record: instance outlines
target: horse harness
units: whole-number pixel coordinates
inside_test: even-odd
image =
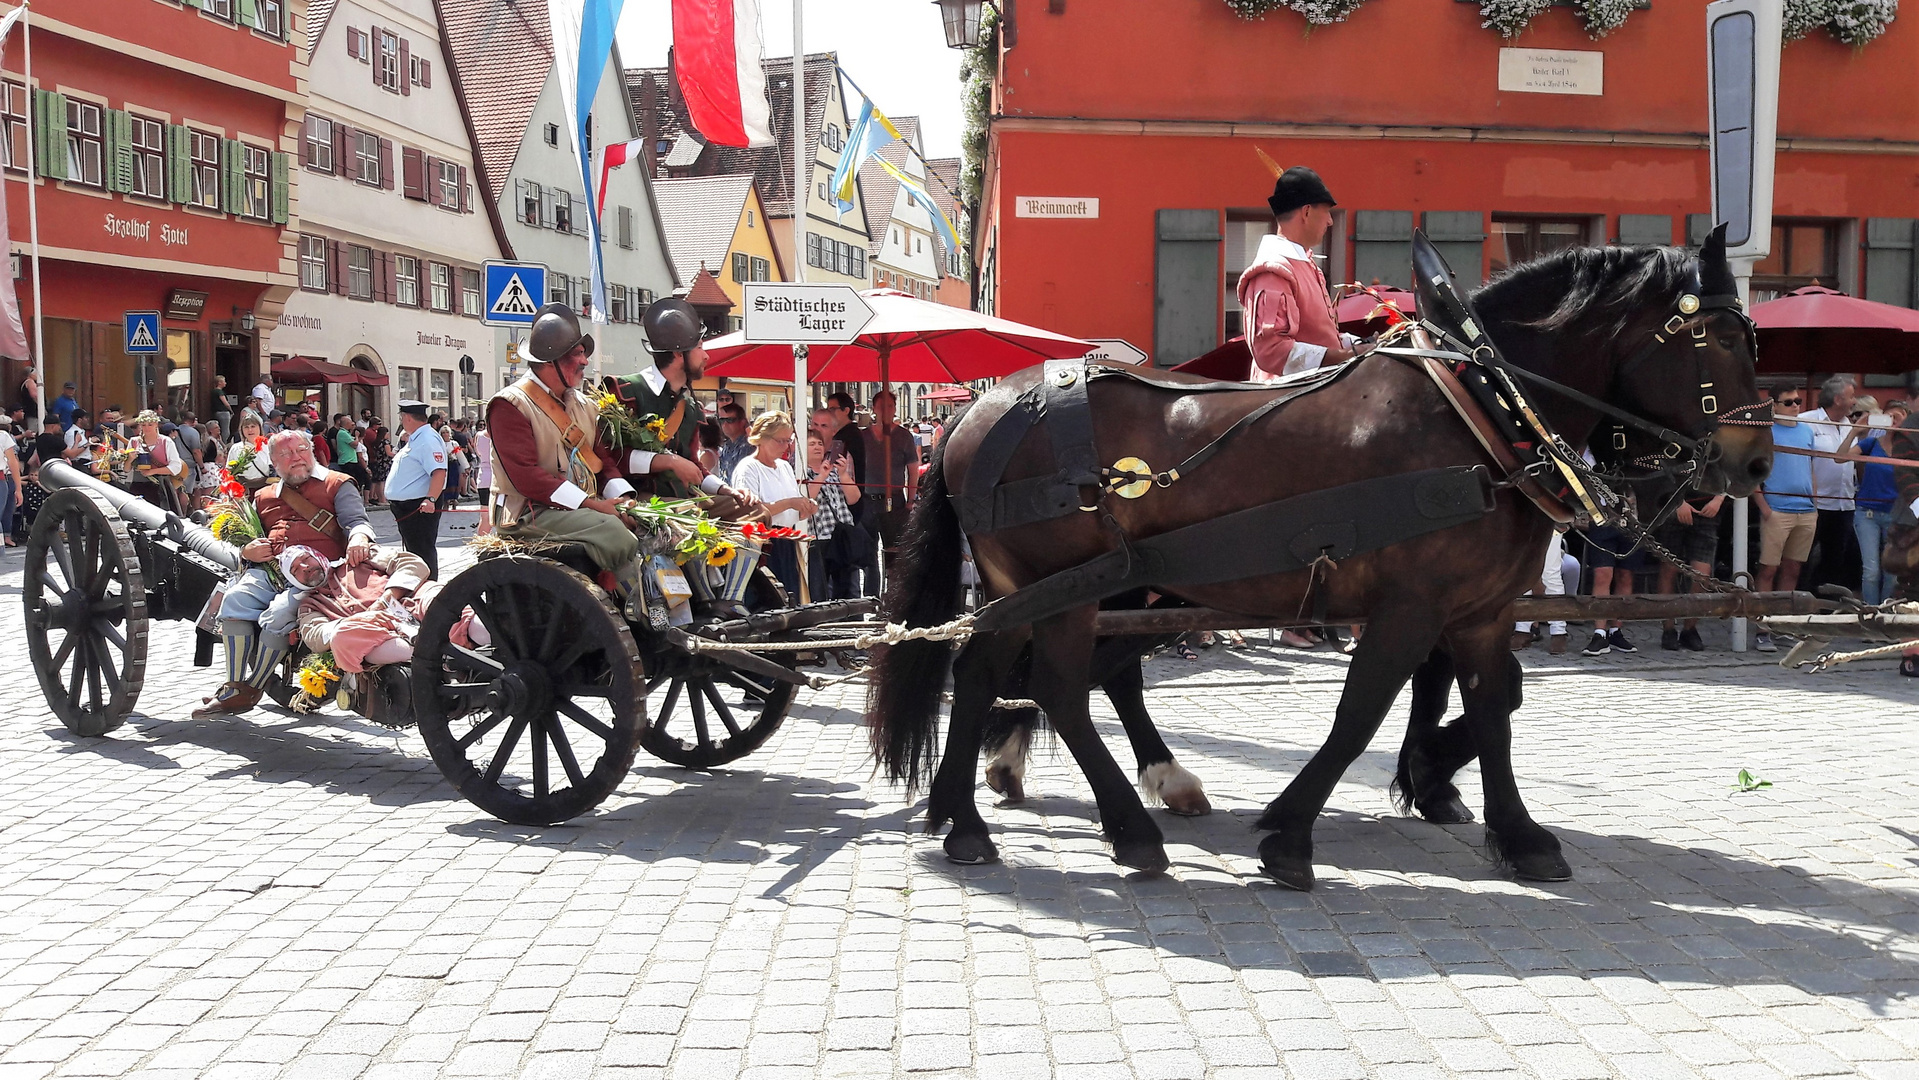
[[[1496,490],[1514,488],[1557,524],[1585,526],[1614,520],[1665,559],[1673,561],[1606,482],[1623,479],[1590,467],[1532,406],[1518,384],[1521,378],[1612,418],[1615,450],[1624,450],[1628,426],[1655,437],[1663,446],[1654,475],[1677,476],[1681,498],[1714,450],[1713,431],[1719,423],[1770,424],[1769,402],[1720,411],[1702,355],[1699,372],[1700,407],[1707,424],[1699,435],[1683,435],[1583,392],[1509,364],[1482,330],[1437,252],[1415,242],[1421,317],[1409,335],[1412,347],[1385,345],[1372,351],[1413,363],[1431,377],[1503,475],[1497,481],[1486,465],[1439,468],[1367,479],[1269,502],[1142,539],[1132,539],[1103,506],[1109,494],[1132,500],[1190,474],[1252,425],[1285,404],[1334,383],[1357,366],[1355,361],[1272,383],[1182,382],[1133,367],[1081,360],[1048,360],[1039,379],[992,425],[975,454],[960,492],[950,496],[965,533],[977,535],[1085,512],[1098,513],[1119,542],[1114,550],[1040,580],[988,605],[974,621],[981,631],[1024,624],[1137,587],[1212,584],[1304,569],[1313,570],[1314,622],[1325,621],[1326,592],[1317,587],[1321,574],[1345,559],[1485,517],[1496,509]],[[1179,464],[1158,472],[1132,456],[1102,467],[1096,446],[1088,388],[1093,381],[1116,377],[1179,392],[1280,391]],[[1615,383],[1681,332],[1704,350],[1710,316],[1730,310],[1754,332],[1736,296],[1689,292],[1678,298],[1676,312],[1614,371]],[[1004,482],[1003,473],[1031,428],[1044,422],[1056,468],[1035,477]]]

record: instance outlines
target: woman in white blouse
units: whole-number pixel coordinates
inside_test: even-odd
[[[795,528],[818,511],[818,504],[806,496],[793,471],[788,455],[793,442],[794,427],[785,412],[771,411],[754,419],[747,437],[755,452],[737,464],[729,481],[733,487],[753,492],[762,502],[772,526]],[[800,572],[796,540],[776,540],[765,542],[762,562],[770,567],[796,603],[800,595]]]

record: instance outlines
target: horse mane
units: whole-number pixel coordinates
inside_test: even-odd
[[[1683,291],[1697,291],[1698,269],[1693,254],[1679,247],[1569,247],[1502,271],[1473,295],[1483,316],[1538,331],[1595,334],[1609,338],[1623,336],[1649,309],[1664,312]]]

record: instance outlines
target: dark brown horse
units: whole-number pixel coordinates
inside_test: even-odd
[[[1493,514],[1343,560],[1314,587],[1306,571],[1160,589],[1188,602],[1248,616],[1296,618],[1312,604],[1332,623],[1366,622],[1327,741],[1260,818],[1262,867],[1283,885],[1311,888],[1312,827],[1339,778],[1367,746],[1403,685],[1438,651],[1447,655],[1464,697],[1465,731],[1432,728],[1429,772],[1441,783],[1474,755],[1481,760],[1488,844],[1523,877],[1559,881],[1571,875],[1556,838],[1528,814],[1511,768],[1511,715],[1519,691],[1508,646],[1511,600],[1536,582],[1550,523],[1527,499],[1503,487]],[[1710,441],[1713,452],[1696,481],[1703,490],[1746,496],[1771,470],[1771,442],[1765,426],[1722,427],[1711,404],[1758,401],[1748,326],[1735,311],[1687,311],[1680,298],[1733,289],[1722,248],[1710,245],[1697,260],[1678,249],[1574,249],[1510,270],[1475,296],[1482,324],[1510,362],[1677,432]],[[1341,379],[1256,421],[1203,467],[1134,501],[1105,496],[1101,513],[1078,514],[967,537],[986,589],[997,598],[1117,548],[1115,528],[1136,539],[1335,485],[1433,468],[1485,464],[1487,456],[1427,375],[1403,359],[1375,355]],[[945,643],[915,642],[890,647],[881,658],[868,709],[876,753],[890,776],[914,786],[935,770],[939,693],[950,661],[956,689],[948,745],[929,792],[928,830],[952,823],[945,850],[957,862],[983,861],[997,855],[974,801],[980,730],[997,690],[1031,641],[1030,692],[1087,776],[1117,863],[1152,872],[1168,866],[1159,829],[1094,730],[1088,708],[1096,604],[1088,603],[1023,627],[975,635],[955,658]],[[958,610],[961,528],[951,504],[989,428],[1038,377],[1037,369],[1012,377],[984,396],[943,441],[925,480],[887,592],[888,619],[926,627],[949,621]],[[1270,391],[1182,394],[1112,377],[1090,386],[1095,438],[1103,462],[1130,456],[1157,463],[1183,460],[1274,396]],[[1576,447],[1586,444],[1602,414],[1543,390],[1531,394],[1548,423]],[[1028,433],[1003,473],[1006,481],[1049,474],[1056,466],[1043,422]],[[1676,311],[1686,311],[1689,334],[1670,335]]]

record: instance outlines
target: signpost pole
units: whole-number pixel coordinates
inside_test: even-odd
[[[810,189],[806,157],[808,142],[806,124],[804,49],[803,36],[804,0],[792,0],[793,34],[791,128],[793,139],[793,230],[792,245],[793,281],[805,282],[805,228],[807,195]],[[793,346],[794,366],[794,393],[792,411],[795,438],[792,449],[796,479],[804,483],[806,454],[805,425],[801,418],[807,411],[808,372],[807,367],[808,347],[802,343]]]
[[[1770,253],[1780,57],[1784,0],[1714,0],[1706,6],[1708,54],[1709,128],[1712,221],[1727,226],[1727,253],[1735,274],[1741,302],[1750,310],[1750,280],[1755,263]],[[1732,564],[1735,582],[1749,567],[1749,499],[1739,498],[1733,504]],[[1747,649],[1747,620],[1735,618],[1731,626],[1731,646],[1736,653]]]

